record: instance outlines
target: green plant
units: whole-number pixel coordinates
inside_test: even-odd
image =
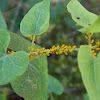
[[[97,33],[100,32],[100,16],[98,16],[94,14],[89,12],[80,4],[78,0],[71,0],[67,6],[68,10],[71,14],[73,19],[77,24],[75,25],[79,26],[79,25],[83,27],[83,28],[77,30],[83,33],[87,33],[87,35],[85,36],[88,40],[88,45],[83,45],[79,48],[76,47],[76,45],[72,46],[68,46],[64,44],[61,46],[57,46],[53,45],[53,47],[49,49],[44,48],[46,47],[41,48],[40,46],[35,44],[35,37],[42,34],[47,31],[48,27],[49,27],[50,11],[50,0],[43,0],[31,8],[31,10],[26,14],[21,22],[20,26],[20,30],[23,36],[28,37],[26,38],[31,38],[32,42],[31,42],[24,38],[14,33],[7,30],[7,26],[5,22],[1,13],[0,14],[0,66],[0,85],[4,85],[5,84],[10,83],[15,93],[22,97],[26,100],[47,100],[50,92],[51,98],[52,100],[54,99],[52,93],[52,92],[58,95],[62,94],[62,93],[64,89],[62,85],[61,85],[59,81],[50,75],[48,77],[47,59],[46,55],[50,57],[50,54],[55,54],[59,55],[63,53],[68,56],[68,53],[72,53],[74,51],[78,52],[78,60],[79,68],[81,72],[83,81],[89,96],[90,100],[99,100],[100,90],[100,89],[99,82],[100,84],[99,78],[100,54],[97,55],[99,49],[100,43],[100,41],[96,42],[96,45],[92,46],[94,39],[91,39],[93,33]],[[4,98],[0,95],[1,100]],[[7,49],[8,47],[10,50],[9,52]]]
[[[0,94],[0,100],[4,100],[3,96]]]

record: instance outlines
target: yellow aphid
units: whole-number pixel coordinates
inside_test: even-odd
[[[69,48],[69,52],[72,53],[74,51],[70,49]]]
[[[8,53],[9,54],[11,54],[15,53],[12,49],[11,53],[9,50]]]
[[[94,56],[98,55],[96,54],[98,53],[93,53]]]
[[[63,53],[66,55],[68,55],[68,53],[66,52]]]
[[[68,52],[68,49],[65,50]]]
[[[90,36],[92,37],[93,36],[93,32],[91,32]]]
[[[59,47],[61,46],[57,46],[57,49],[61,48]]]
[[[95,50],[100,50],[100,48],[95,48]]]
[[[50,56],[49,52],[46,52],[46,55],[49,56]]]
[[[31,55],[29,55],[29,59],[32,59],[33,56]]]
[[[67,48],[71,49],[71,46],[70,46]]]
[[[36,51],[40,51],[40,49],[36,49]]]
[[[57,55],[60,53],[56,52]]]
[[[32,47],[28,46],[28,50],[32,49],[30,48]]]
[[[80,24],[78,23],[76,23],[76,26],[80,26]]]
[[[12,49],[11,53],[15,53]]]
[[[51,48],[50,47],[50,51],[53,52],[55,50]]]
[[[60,55],[64,52],[60,50],[59,53]]]
[[[89,45],[92,46],[92,44]]]
[[[32,48],[31,51],[34,51],[34,48]]]
[[[36,55],[38,55],[37,51],[35,54]]]
[[[10,51],[7,52],[10,53]]]
[[[45,47],[43,47],[43,50],[45,50]]]
[[[55,47],[55,45],[53,45],[52,48],[53,50]]]
[[[88,37],[89,36],[85,35],[85,38],[88,39]]]
[[[64,44],[60,47],[63,48],[65,47],[65,44]]]
[[[43,51],[40,51],[41,54],[43,54]]]
[[[31,35],[31,41],[33,39]]]
[[[94,41],[94,39],[92,39],[91,43],[95,42]]]
[[[33,47],[35,44],[36,43],[33,43]]]
[[[71,48],[76,48],[76,45],[75,45]]]
[[[68,48],[67,44],[64,48],[66,48],[64,49]]]
[[[93,53],[96,51],[92,50],[92,54]]]
[[[96,41],[96,45],[100,45],[100,44],[99,40],[97,43]]]

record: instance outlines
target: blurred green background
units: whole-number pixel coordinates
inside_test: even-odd
[[[80,45],[87,44],[87,41],[84,36],[86,35],[81,33],[80,33],[76,30],[80,28],[80,26],[76,26],[76,23],[72,20],[70,15],[67,10],[66,6],[70,0],[51,0],[51,5],[50,12],[51,16],[50,21],[50,26],[47,32],[46,31],[43,35],[39,36],[36,37],[36,43],[43,47],[49,48],[53,46],[54,45],[58,46],[57,45],[61,46],[63,44],[69,45],[73,46],[75,44],[78,48]],[[89,100],[84,87],[81,77],[78,67],[77,60],[77,52],[73,52],[67,56],[63,54],[61,55],[52,55],[49,57],[48,58],[48,62],[49,74],[53,75],[55,77],[61,82],[64,87],[64,91],[62,95],[58,96],[57,96],[53,94],[55,100]],[[23,17],[33,5],[43,0],[0,0],[0,8],[6,21],[9,30],[15,32],[20,35],[21,35],[19,28],[20,27],[20,23]],[[100,14],[100,0],[79,0],[85,8],[94,13],[99,14]],[[5,87],[7,87],[7,95],[8,99],[6,100],[24,100],[23,98],[19,97],[14,93],[9,84],[5,86],[4,86],[0,86],[0,92],[3,92],[4,88]],[[94,40],[96,41],[100,39],[100,35],[98,34],[94,34],[94,35],[92,38],[96,39]]]

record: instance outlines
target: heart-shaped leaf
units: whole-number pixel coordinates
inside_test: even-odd
[[[8,83],[13,80],[20,76],[21,75],[25,72],[28,66],[29,59],[27,53],[23,52],[25,51],[20,51],[10,55],[6,55],[5,52],[6,54],[7,47],[10,41],[10,36],[7,30],[0,30],[0,85],[2,85]]]
[[[48,92],[48,80],[47,65],[47,57],[44,55],[42,55],[42,56],[34,58],[34,59],[30,61],[29,66],[29,67],[25,73],[20,77],[14,81],[12,82],[11,83],[12,86],[15,92],[20,96],[26,99],[27,100],[41,100],[41,98],[45,97],[44,98],[43,100],[47,100]],[[10,32],[11,38],[12,38],[8,47],[11,49],[15,50],[16,51],[23,50],[27,52],[29,52],[28,48],[26,47],[31,46],[31,42],[20,36],[14,33]],[[39,48],[37,49],[41,48],[40,46],[36,45],[34,47],[35,49]],[[30,79],[28,78],[29,76],[30,78]],[[27,99],[30,98],[32,99]],[[37,81],[37,85],[36,83]],[[21,82],[21,86],[20,84]]]
[[[81,26],[86,27],[93,23],[98,17],[97,15],[92,13],[88,11],[80,4],[78,0],[71,0],[67,6],[68,11],[70,12],[72,17],[74,21],[80,24]]]
[[[0,100],[4,100],[4,99],[1,93],[0,95]]]
[[[57,95],[61,95],[63,93],[64,89],[62,85],[57,79],[50,75],[48,77],[49,88],[49,92],[52,92],[56,94]]]
[[[37,4],[31,8],[31,9],[25,16],[21,22],[20,28],[21,32],[24,36],[29,37],[33,34],[39,35],[42,34],[48,29],[49,25],[50,11],[49,12],[50,6],[50,0],[43,0],[43,1]]]
[[[34,59],[30,60],[28,70],[21,76],[15,80],[11,82],[12,87],[15,92],[20,96],[26,99],[27,100],[47,100],[48,96],[48,78],[47,63],[47,58],[43,55],[44,56],[33,58]]]
[[[0,10],[0,29],[7,29],[7,26],[2,14]],[[1,1],[0,3],[1,5]]]
[[[100,32],[100,16],[99,16],[94,23],[89,26],[85,28],[79,29],[79,31],[84,33],[89,32],[90,33],[91,32],[96,33]]]
[[[14,54],[2,56],[0,59],[0,85],[2,85],[8,83],[18,77],[22,75],[26,70],[28,66],[28,56],[25,52],[21,51],[15,53]]]
[[[81,72],[82,77],[84,84],[89,96],[90,100],[99,100],[100,98],[100,52],[98,55],[94,60],[94,58],[92,54],[90,46],[84,45],[86,46],[82,46],[79,51],[78,56],[78,62],[79,68]]]

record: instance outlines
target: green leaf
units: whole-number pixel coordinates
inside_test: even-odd
[[[37,4],[31,8],[31,9],[25,16],[21,22],[20,28],[21,32],[24,36],[29,37],[34,34],[38,35],[42,34],[48,29],[49,25],[50,11],[49,12],[50,6],[50,0],[43,0],[43,1]]]
[[[80,4],[78,0],[72,0],[68,3],[67,8],[69,13],[70,12],[73,20],[81,25],[81,26],[86,27],[93,23],[98,17],[97,15],[92,13],[88,11]],[[79,16],[79,20],[78,18]]]
[[[12,82],[11,83],[13,90],[20,96],[26,99],[27,100],[47,100],[48,96],[48,77],[47,64],[47,60],[46,56],[42,55],[44,56],[39,57],[35,57],[31,60],[30,60],[28,69],[27,70],[24,74]]]
[[[10,41],[10,36],[7,30],[0,30],[0,53],[6,53],[7,47]]]
[[[78,56],[78,62],[79,68],[81,72],[82,77],[84,84],[89,96],[90,100],[99,100],[100,98],[100,78],[99,80],[100,76],[100,52],[98,55],[94,60],[94,58],[92,54],[90,46],[84,45],[86,46],[82,46],[79,51]]]
[[[2,14],[0,10],[0,29],[7,29],[7,26]]]
[[[10,49],[16,51],[25,51],[29,53],[30,51],[29,49],[28,51],[28,46],[31,46],[31,42],[24,38],[15,33],[11,32],[9,32],[10,34],[11,39],[9,44],[8,47]]]
[[[89,26],[85,28],[79,29],[79,31],[84,33],[89,32],[89,33],[92,32],[96,33],[100,32],[100,16],[99,16],[94,23]]]
[[[4,99],[1,93],[0,95],[0,100],[4,100]]]
[[[43,100],[48,99],[46,99],[48,94],[47,89],[48,91],[48,80],[47,65],[47,59],[45,55],[40,56],[42,57],[37,57],[30,61],[30,64],[33,66],[29,66],[29,67],[25,73],[20,77],[14,81],[12,82],[11,83],[15,92],[20,96],[25,98],[26,100],[30,100],[27,98],[31,98],[31,95],[33,98],[33,96],[37,98],[36,100],[39,100],[37,99],[42,100],[38,98],[41,98],[39,97],[43,95],[44,97],[44,99]],[[10,32],[11,39],[10,43],[8,47],[11,49],[15,50],[16,51],[23,50],[27,52],[29,52],[28,48],[26,47],[31,46],[31,42],[20,36],[14,33]],[[33,89],[32,85],[29,84],[33,84],[34,87],[37,80],[38,83],[36,84],[38,85],[36,89],[35,90],[31,90]],[[32,77],[31,79],[32,81],[30,82],[27,76],[29,74],[30,77]],[[37,45],[36,45],[33,47],[36,49],[41,47]],[[26,83],[25,84],[22,84],[24,81],[26,81]],[[22,87],[22,88],[19,87],[21,86],[20,83],[21,81]],[[17,83],[19,84],[16,84]]]
[[[49,92],[52,92],[56,94],[57,95],[61,95],[63,93],[64,89],[62,85],[57,79],[50,75],[49,75],[48,79],[49,87]]]
[[[28,61],[28,56],[25,52],[21,51],[15,53],[14,54],[8,55],[6,55],[0,58],[0,85],[2,85],[8,83],[13,80],[22,75],[26,70],[27,69],[29,60]]]
[[[10,41],[10,36],[7,30],[0,30],[0,85],[2,85],[8,83],[14,79],[18,77],[23,74],[26,70],[28,66],[29,59],[27,53],[26,53],[22,51],[20,51],[10,55],[6,55],[5,52],[6,54],[7,47]]]

